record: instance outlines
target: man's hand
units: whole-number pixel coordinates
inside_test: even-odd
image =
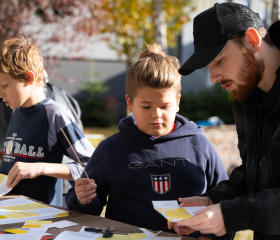
[[[222,235],[226,234],[226,231],[220,204],[216,204],[207,207],[195,213],[191,218],[177,222],[178,227],[182,227],[186,226],[197,231],[199,231],[203,234],[214,234],[218,236],[222,236]]]
[[[206,197],[190,197],[186,198],[179,198],[179,202],[181,202],[180,207],[184,207],[201,206],[208,206],[213,204],[212,200],[210,198]]]
[[[168,220],[168,229],[172,229],[173,228],[175,232],[179,235],[188,235],[194,232],[194,230],[186,226],[178,226],[176,222],[169,222]]]
[[[75,181],[75,190],[78,200],[83,204],[89,204],[92,200],[92,199],[96,197],[96,193],[95,193],[97,185],[96,185],[94,180],[92,179],[84,178],[80,178]]]
[[[181,202],[180,207],[184,207],[201,206],[208,206],[213,204],[213,203],[210,198],[206,197],[190,197],[186,198],[179,198],[179,202]],[[172,229],[173,228],[176,233],[180,235],[185,234],[183,235],[188,235],[194,232],[194,231],[195,230],[188,226],[180,226],[176,223],[174,223],[168,222],[168,229]]]
[[[30,179],[38,177],[41,174],[42,170],[42,164],[40,163],[30,163],[20,162],[16,162],[10,171],[9,170],[8,176],[7,187],[12,188],[13,188],[18,184],[21,179]]]

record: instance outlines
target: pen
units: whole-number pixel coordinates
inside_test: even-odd
[[[86,227],[88,228],[84,228],[84,231],[91,232],[102,232],[102,229],[96,228]]]

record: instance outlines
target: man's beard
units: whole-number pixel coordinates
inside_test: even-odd
[[[247,99],[254,91],[259,83],[262,79],[265,68],[264,61],[262,60],[257,60],[250,49],[244,46],[242,47],[243,53],[243,60],[244,58],[243,66],[239,71],[237,75],[237,78],[243,80],[243,84],[237,83],[235,83],[236,85],[236,89],[232,91],[232,92],[234,99],[241,102]],[[234,81],[230,79],[226,79],[228,80],[223,80],[219,83],[222,85],[226,85],[230,83],[234,83],[235,82]]]

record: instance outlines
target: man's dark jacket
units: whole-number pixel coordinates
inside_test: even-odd
[[[247,229],[254,230],[254,240],[265,240],[280,239],[280,67],[276,73],[276,79],[271,90],[266,94],[258,88],[255,91],[245,102],[241,103],[235,101],[234,110],[236,124],[238,137],[238,146],[242,160],[242,165],[233,170],[229,180],[223,182],[216,187],[205,194],[207,196],[211,198],[214,203],[221,202],[221,206],[227,233]]]

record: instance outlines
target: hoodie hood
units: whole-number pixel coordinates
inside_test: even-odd
[[[201,134],[203,133],[203,128],[197,125],[193,122],[188,120],[182,116],[178,114],[176,114],[175,121],[176,125],[174,131],[159,138],[156,138],[145,133],[141,131],[136,127],[136,123],[133,114],[131,114],[131,115],[127,117],[120,120],[119,127],[119,131],[124,134],[128,135],[128,136],[144,140],[157,140],[155,139],[162,140],[169,140],[171,139],[184,137],[192,135]]]

